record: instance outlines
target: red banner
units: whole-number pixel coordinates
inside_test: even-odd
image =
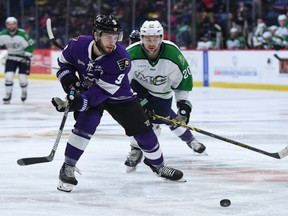
[[[41,74],[50,75],[51,73],[51,53],[50,55],[51,50],[49,49],[37,49],[33,52],[33,56],[31,62],[31,68],[30,73],[33,74]]]

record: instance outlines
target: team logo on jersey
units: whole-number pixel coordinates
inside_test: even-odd
[[[151,83],[156,86],[162,85],[163,84],[167,82],[167,77],[165,76],[156,76],[155,78],[154,76],[151,80]]]
[[[85,63],[79,59],[78,58],[77,63],[82,65],[85,66]]]
[[[96,63],[94,61],[90,60],[87,66],[86,71],[88,72],[93,71],[94,67],[94,63]]]
[[[130,64],[128,59],[127,58],[123,58],[125,59],[122,59],[118,61],[117,62],[118,66],[121,71],[125,70],[128,66],[129,67]]]
[[[184,65],[185,64],[185,60],[183,55],[180,54],[179,56],[178,54],[178,58],[181,64]]]
[[[160,75],[153,77],[155,76],[146,76],[140,72],[135,72],[136,78],[140,80],[142,82],[150,84],[157,86],[159,86],[163,84],[167,83],[168,78],[166,77],[168,76],[160,76]]]
[[[88,73],[86,77],[83,73],[82,77],[83,77],[82,85],[88,89],[93,85],[97,83],[97,79],[94,77],[89,77],[89,75]]]

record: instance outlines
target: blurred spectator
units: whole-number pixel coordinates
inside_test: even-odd
[[[222,38],[222,30],[221,26],[217,23],[216,17],[212,15],[209,16],[206,12],[201,12],[199,16],[199,23],[197,28],[198,30],[198,40],[200,40],[204,35],[208,33],[211,38],[212,41],[215,41],[215,44],[216,48],[223,48],[222,43],[223,43]]]
[[[287,46],[288,42],[288,29],[287,16],[283,14],[282,14],[278,16],[278,22],[279,26],[275,33],[275,35],[281,37],[283,40],[283,42],[287,48],[288,44]]]
[[[242,35],[244,38],[245,42],[247,41],[249,36],[249,32],[251,32],[253,27],[252,10],[252,5],[251,3],[240,1],[242,2],[238,2],[237,6],[235,11],[232,12],[232,26],[238,27],[237,28],[242,34]],[[246,43],[245,44],[246,47]]]
[[[273,44],[274,42],[274,47],[277,51],[279,49],[283,49],[285,48],[285,44],[283,39],[275,34],[276,30],[277,32],[278,27],[275,25],[273,25],[268,28],[268,29],[272,36]]]
[[[274,44],[272,39],[272,35],[271,32],[267,31],[263,33],[263,41],[261,45],[261,48],[266,49],[272,49],[274,48]]]
[[[230,36],[226,41],[226,48],[229,49],[243,49],[245,48],[244,41],[244,37],[240,34],[242,33],[239,33],[237,28],[235,27],[234,27],[230,29]]]
[[[133,29],[139,29],[145,20],[151,20],[158,19],[162,23],[165,30],[165,38],[168,39],[168,32],[167,17],[171,25],[170,39],[180,47],[191,48],[196,48],[198,40],[200,42],[207,32],[211,38],[215,43],[215,48],[225,48],[227,40],[229,36],[229,31],[232,26],[237,28],[244,38],[244,46],[251,48],[258,45],[253,44],[252,36],[262,37],[263,31],[255,34],[258,21],[264,19],[267,26],[277,25],[278,18],[282,18],[284,23],[288,22],[283,19],[288,10],[288,0],[197,0],[195,9],[192,0],[171,0],[171,15],[168,17],[167,0],[148,1],[144,0],[136,0],[135,11],[135,23],[132,23],[133,11],[133,0],[101,0],[101,5],[98,5],[99,1],[87,0],[69,0],[70,9],[67,4],[68,0],[58,1],[44,1],[24,0],[23,8],[21,8],[20,0],[0,1],[0,30],[5,27],[5,18],[8,13],[21,19],[19,24],[21,28],[29,28],[31,37],[36,40],[36,44],[38,48],[47,48],[51,46],[47,36],[46,25],[47,16],[51,18],[55,36],[63,45],[67,44],[70,38],[83,34],[90,34],[91,18],[95,17],[100,11],[104,14],[114,14],[124,28],[124,40],[121,42],[125,45],[129,44],[129,35]],[[279,28],[277,35],[283,38],[286,44],[288,44],[288,35],[287,25],[284,29],[279,22]],[[254,20],[261,16],[263,19]],[[253,23],[257,23],[253,30]],[[197,14],[192,14],[195,10]],[[39,16],[39,20],[35,19]],[[196,29],[192,28],[196,25]]]
[[[215,43],[216,45],[215,41],[212,40],[211,36],[207,33],[202,37],[201,37],[199,41],[197,43],[197,47],[196,49],[200,50],[204,50],[215,49]]]
[[[283,45],[278,43],[280,42],[276,40],[274,40],[272,33],[269,31],[267,31],[263,33],[263,42],[261,48],[264,49],[273,49],[278,50],[284,47],[283,46]]]
[[[176,44],[181,48],[186,48],[184,49],[191,47],[192,41],[192,31],[190,26],[186,23],[182,23],[178,26],[178,30],[176,34]]]
[[[256,28],[254,34],[253,32],[252,41],[252,48],[260,48],[262,47],[263,39],[263,34],[267,29],[266,25],[263,21],[259,21]]]

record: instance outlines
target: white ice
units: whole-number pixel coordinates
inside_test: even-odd
[[[30,80],[28,99],[24,104],[20,100],[20,90],[16,80],[11,105],[0,105],[0,216],[83,216],[184,216],[218,216],[222,215],[237,216],[286,216],[288,195],[288,157],[279,160],[226,142],[193,132],[197,139],[206,145],[208,156],[200,156],[196,154],[170,132],[167,126],[162,126],[160,142],[165,158],[166,164],[183,171],[186,183],[165,181],[154,175],[148,167],[141,163],[135,173],[126,173],[124,161],[129,150],[129,140],[124,134],[124,130],[105,112],[102,122],[78,164],[78,168],[82,171],[82,175],[76,175],[79,183],[71,193],[64,193],[57,190],[59,170],[64,160],[64,151],[68,135],[75,122],[70,113],[55,157],[52,162],[27,166],[19,166],[16,162],[18,158],[45,156],[49,154],[53,146],[63,114],[56,112],[50,102],[53,96],[65,97],[58,81]],[[190,98],[193,105],[193,111],[189,125],[270,152],[278,152],[288,145],[288,92],[256,90],[209,88],[195,87]],[[230,199],[232,203],[230,207],[220,207],[219,202],[223,198]],[[4,96],[4,80],[0,78],[0,94]]]

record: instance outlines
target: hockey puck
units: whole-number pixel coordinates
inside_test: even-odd
[[[231,201],[228,199],[223,199],[220,201],[220,205],[223,207],[227,207],[231,205]]]

